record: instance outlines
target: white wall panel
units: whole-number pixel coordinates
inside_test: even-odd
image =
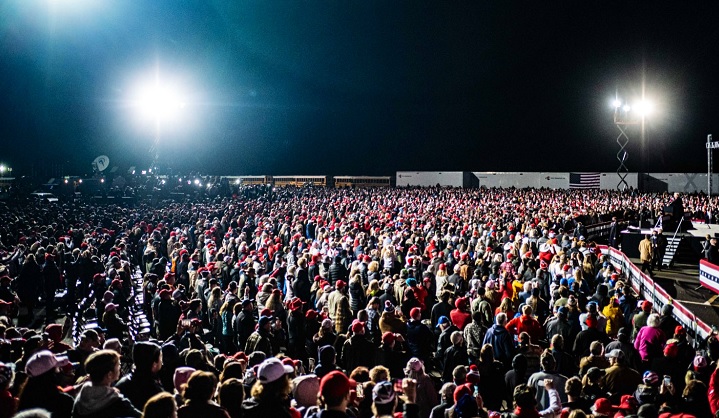
[[[444,186],[463,187],[463,172],[459,171],[453,172],[415,172],[403,171],[396,173],[396,184],[398,187],[415,186],[419,186],[426,187],[439,185]]]

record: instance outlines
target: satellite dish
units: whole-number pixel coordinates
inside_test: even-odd
[[[109,159],[110,158],[105,155],[101,155],[99,156],[93,160],[92,165],[93,169],[100,172],[104,171],[109,165]]]

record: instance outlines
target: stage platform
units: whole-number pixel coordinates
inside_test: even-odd
[[[662,270],[654,269],[654,279],[669,295],[673,299],[680,302],[708,325],[719,324],[719,295],[700,285],[699,278],[699,261],[702,257],[702,247],[707,235],[719,237],[719,224],[710,224],[694,223],[691,230],[676,234],[682,241],[673,265],[669,267],[665,266]],[[621,232],[621,242],[619,248],[637,267],[641,268],[638,247],[645,234],[651,235],[653,229],[643,228],[629,228]],[[674,231],[664,231],[663,235],[670,240],[674,235]]]
[[[703,239],[708,235],[719,237],[719,224],[706,224],[694,222],[693,221],[691,229],[684,232],[677,234],[677,236],[690,236]],[[630,227],[620,232],[623,234],[652,234],[654,228],[644,228]],[[670,237],[674,235],[674,231],[665,231],[662,232],[664,236]]]
[[[685,264],[679,263],[670,268],[665,268],[661,270],[654,270],[654,279],[673,299],[682,303],[698,317],[706,323],[711,325],[715,324],[719,324],[719,295],[700,285],[699,280],[699,268],[698,264]],[[642,267],[638,258],[629,258],[638,267]]]

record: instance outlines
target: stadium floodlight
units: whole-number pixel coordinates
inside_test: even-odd
[[[629,112],[631,109],[632,108],[628,105],[624,105],[623,108],[623,109],[625,112]]]
[[[635,107],[636,111],[643,117],[650,114],[653,110],[653,103],[649,101],[645,100],[641,100]]]
[[[171,119],[177,116],[179,110],[185,107],[186,104],[176,89],[171,86],[161,84],[159,81],[151,85],[145,87],[140,90],[139,97],[137,101],[138,109],[143,117],[153,119],[157,121],[162,121]]]
[[[616,109],[620,108],[622,104],[620,100],[618,99],[614,99],[612,103],[612,106]]]

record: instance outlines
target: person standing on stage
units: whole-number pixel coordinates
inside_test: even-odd
[[[613,248],[618,248],[619,240],[619,227],[617,223],[617,218],[612,216],[612,220],[610,225],[609,236],[609,240],[608,245]]]
[[[663,232],[661,228],[653,230],[652,241],[652,245],[654,253],[653,262],[653,267],[656,268],[660,271],[662,270],[663,264],[664,255],[666,251],[667,243],[667,238],[661,233]]]
[[[647,272],[653,278],[652,262],[653,256],[653,249],[652,242],[650,239],[650,235],[646,234],[644,239],[639,243],[640,260],[642,264],[641,268],[642,272]]]

